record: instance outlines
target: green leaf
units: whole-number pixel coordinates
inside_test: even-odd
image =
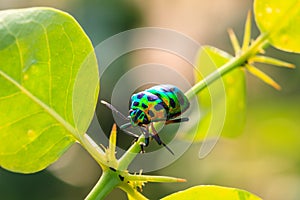
[[[300,37],[299,39],[300,31],[300,0],[291,0],[287,1],[277,0],[255,0],[254,5],[254,10],[256,22],[261,32],[269,35],[269,40],[272,45],[277,48],[283,50],[293,52],[300,52]]]
[[[28,9],[9,10],[0,12],[0,129],[0,166],[9,170],[17,172],[30,173],[42,170],[59,158],[61,154],[85,132],[93,115],[98,89],[98,73],[96,58],[90,41],[78,23],[69,15],[58,10],[47,8],[30,8]]]
[[[198,94],[198,103],[200,106],[200,119],[197,123],[198,128],[196,136],[194,139],[200,141],[208,137],[216,137],[220,135],[227,137],[234,137],[240,134],[244,126],[246,105],[245,84],[245,74],[242,68],[237,68],[232,71],[210,85]],[[220,67],[229,61],[233,57],[228,54],[218,49],[206,45],[200,52],[198,56],[197,67],[198,72],[196,75],[196,82],[201,80],[217,68]]]
[[[206,200],[260,200],[262,199],[246,191],[238,189],[218,186],[213,186],[207,185],[209,186],[196,186],[183,191],[178,192],[170,195],[166,197],[162,198],[162,200],[175,200],[179,199],[190,200],[199,200],[197,199]]]

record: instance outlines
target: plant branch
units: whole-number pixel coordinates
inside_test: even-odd
[[[107,171],[104,171],[99,180],[92,190],[85,199],[86,200],[98,200],[103,199],[120,183],[120,179],[114,174],[114,172],[108,169]]]
[[[78,139],[78,141],[89,153],[97,162],[102,168],[103,170],[103,168],[106,164],[107,158],[106,160],[105,154],[99,146],[95,143],[93,139],[89,137],[89,135],[85,133],[85,134]]]
[[[218,79],[222,76],[234,69],[245,64],[248,59],[255,55],[263,48],[264,48],[267,43],[268,35],[266,34],[261,34],[249,47],[249,48],[244,51],[239,55],[231,59],[231,60],[203,79],[196,84],[184,94],[190,99],[209,85]]]
[[[119,162],[118,169],[122,171],[127,169],[129,165],[136,156],[141,150],[140,144],[144,139],[144,135],[141,135],[138,139],[123,155],[119,160]]]

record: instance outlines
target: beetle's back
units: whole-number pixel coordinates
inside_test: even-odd
[[[160,119],[166,119],[168,115],[168,114],[165,103],[163,102],[161,98],[154,94],[147,91],[142,91],[131,96],[130,105],[130,116],[132,120],[135,124],[147,124],[144,122],[144,117],[140,118],[140,115],[142,115],[142,112],[145,113],[150,120],[147,120],[149,124],[151,120]]]
[[[178,116],[182,113],[188,109],[190,104],[189,101],[182,91],[177,88],[176,86],[170,85],[158,85],[145,90],[148,92],[153,94],[157,96],[164,102],[165,106],[167,109],[167,119],[170,119]]]

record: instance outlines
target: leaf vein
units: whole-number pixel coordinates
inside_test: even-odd
[[[63,25],[62,27],[63,29],[65,34],[68,39],[70,43],[72,54],[71,52],[72,57],[72,61],[71,64],[69,80],[66,92],[66,97],[64,105],[65,116],[68,117],[67,112],[67,108],[69,97],[70,90],[72,90],[71,88],[73,72],[73,67],[75,62],[74,57],[75,53],[74,52],[74,48],[70,38],[65,29]],[[73,121],[73,119],[69,119],[69,121]]]
[[[15,97],[16,96],[22,93],[20,92],[16,92],[14,93],[13,93],[9,95],[0,97],[0,101],[4,100]]]
[[[63,125],[69,133],[70,133],[78,140],[80,140],[80,133],[70,124],[63,118],[54,110],[35,96],[25,88],[8,75],[2,71],[0,69],[0,76],[1,76],[5,79],[11,83],[20,90],[27,96],[36,104],[42,108],[43,109],[59,123]]]
[[[52,81],[52,77],[51,62],[51,56],[50,45],[48,36],[47,29],[43,24],[40,24],[44,32],[46,42],[46,46],[45,48],[47,49],[48,59],[48,63],[47,61],[48,67],[49,83],[48,93],[49,101],[49,106],[52,107],[52,83],[53,85]]]
[[[32,113],[29,114],[21,117],[13,121],[3,125],[0,127],[0,130],[9,126],[11,126],[25,119],[33,116],[43,112],[44,111],[40,110],[39,111]]]
[[[24,61],[20,46],[19,40],[14,33],[10,30],[5,21],[2,21],[4,26],[7,30],[10,35],[14,37],[16,46],[19,53],[18,56],[19,56],[20,66],[22,69],[24,66]],[[22,85],[23,79],[22,74],[22,70],[20,70],[21,73],[19,74],[21,79],[20,82]]]
[[[53,144],[46,150],[45,151],[42,155],[40,155],[38,159],[39,159],[39,160],[47,155],[53,148],[54,147],[62,141],[66,139],[66,138],[70,138],[67,136],[63,136],[62,138],[55,143]],[[30,166],[33,164],[31,163],[36,163],[36,161],[34,160],[30,160],[28,163],[27,161],[25,167],[26,165]]]

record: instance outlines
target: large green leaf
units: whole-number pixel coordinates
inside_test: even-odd
[[[190,200],[199,200],[197,199],[206,200],[260,200],[262,199],[246,191],[238,189],[233,188],[229,188],[217,186],[196,186],[186,190],[175,193],[168,196],[164,198],[161,199],[164,200],[175,200],[179,199]]]
[[[291,0],[287,1],[277,0],[255,0],[254,5],[254,10],[256,22],[261,32],[269,35],[270,39],[270,43],[277,48],[282,50],[294,52],[300,52],[300,0]]]
[[[54,9],[46,8],[32,8],[28,9],[0,11],[0,166],[12,171],[26,173],[36,172],[43,169],[56,160],[81,135],[85,132],[93,115],[98,89],[98,73],[96,58],[90,41],[79,25],[70,15]]]
[[[200,107],[200,119],[198,123],[198,128],[195,140],[201,141],[205,138],[216,137],[220,135],[227,137],[234,137],[240,134],[244,126],[246,105],[245,78],[245,74],[242,68],[237,68],[232,71],[210,85],[198,94],[198,103]],[[213,47],[204,46],[199,53],[197,63],[196,82],[201,80],[209,74],[229,61],[233,57],[226,53]]]

